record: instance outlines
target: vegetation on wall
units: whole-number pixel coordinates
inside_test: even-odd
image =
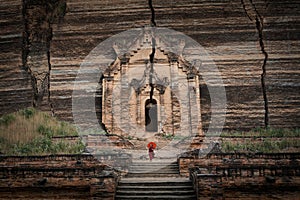
[[[223,152],[257,152],[270,153],[291,152],[298,152],[300,148],[300,129],[270,129],[272,128],[266,129],[262,129],[258,128],[251,131],[245,132],[225,132],[221,134],[222,142],[221,146]]]
[[[294,129],[276,128],[266,128],[268,129],[262,128],[256,128],[250,131],[237,131],[223,132],[221,135],[221,137],[251,137],[255,138],[262,137],[300,137],[300,129]]]
[[[47,113],[38,111],[33,108],[27,108],[12,114],[3,115],[0,119],[0,152],[6,155],[35,155],[67,153],[78,153],[83,152],[84,146],[80,140],[67,140],[61,139],[57,141],[53,141],[52,137],[61,136],[79,136],[75,128],[75,127],[65,122],[61,122]]]
[[[0,118],[0,153],[7,155],[36,155],[59,154],[74,154],[82,152],[85,146],[79,139],[77,130],[73,125],[58,120],[47,113],[39,111],[33,108],[27,108],[14,113],[5,115]],[[223,152],[261,152],[265,153],[290,152],[300,151],[300,129],[262,129],[258,128],[251,131],[243,132],[244,131],[224,132],[221,135],[221,146]],[[169,140],[175,139],[177,138],[169,134],[165,134],[162,138]],[[68,140],[63,137],[75,136],[74,139]],[[134,139],[129,136],[128,135],[128,140]],[[103,134],[102,132],[97,134]]]

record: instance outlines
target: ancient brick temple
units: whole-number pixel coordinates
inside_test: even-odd
[[[144,33],[135,45],[136,49],[130,54],[126,54],[117,59],[106,71],[102,79],[102,122],[109,132],[118,133],[132,133],[141,131],[172,134],[173,135],[179,130],[181,134],[192,135],[197,135],[201,133],[201,116],[200,107],[199,74],[198,70],[179,55],[164,50],[161,39],[152,37],[151,29],[144,29]]]
[[[252,129],[256,127],[262,127],[295,128],[299,127],[299,84],[299,2],[295,0],[264,1],[260,0],[225,0],[196,1],[192,0],[180,1],[153,1],[153,9],[149,9],[149,1],[131,0],[102,1],[88,0],[84,2],[77,0],[37,1],[31,0],[25,1],[13,0],[3,2],[0,6],[1,27],[0,32],[1,51],[0,58],[1,71],[0,88],[0,116],[29,106],[35,106],[41,109],[50,111],[61,120],[73,121],[72,104],[72,97],[74,82],[81,64],[90,51],[100,43],[112,36],[133,28],[148,26],[151,19],[159,27],[164,27],[178,31],[192,38],[210,52],[223,78],[227,101],[226,119],[224,129],[231,130]],[[164,128],[167,133],[179,129],[178,121],[185,120],[184,116],[175,116],[174,106],[166,106],[167,102],[176,103],[175,99],[171,100],[171,86],[167,84],[163,95],[159,94],[160,90],[155,86],[152,104],[157,105],[157,132]],[[139,81],[144,81],[141,75],[146,69],[146,65],[150,60],[151,49],[139,49],[133,57],[122,59],[121,75],[139,62],[143,69],[135,79]],[[201,120],[203,131],[207,129],[211,121],[210,92],[206,89],[211,86],[200,82],[200,92]],[[128,108],[128,113],[136,115],[129,118],[135,123],[145,127],[145,105],[150,87],[140,88],[140,99],[139,109]],[[156,59],[163,58],[153,62],[154,71],[159,75],[158,65],[174,65],[174,69],[178,69],[178,74],[183,73],[184,63],[179,57],[176,62],[157,49],[156,54]],[[162,105],[173,112],[174,120],[162,111]],[[106,111],[102,111],[105,115],[103,119],[107,126],[111,127]],[[171,75],[159,76],[159,81],[166,77],[171,81]],[[170,126],[170,119],[175,121],[174,127]],[[137,59],[137,55],[143,55],[141,60]],[[136,101],[132,96],[131,102]],[[161,96],[166,102],[162,103]],[[129,86],[133,92],[133,86]]]

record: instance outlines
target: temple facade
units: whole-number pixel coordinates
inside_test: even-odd
[[[136,48],[128,53],[118,56],[114,63],[105,71],[101,80],[102,90],[102,122],[105,126],[108,132],[125,135],[144,133],[157,133],[187,136],[192,136],[201,134],[202,127],[201,124],[200,99],[199,82],[199,71],[188,62],[180,55],[165,51],[163,43],[160,38],[152,38],[151,33],[145,32],[140,40],[135,44]]]

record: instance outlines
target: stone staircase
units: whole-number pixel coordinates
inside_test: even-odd
[[[196,200],[196,195],[191,182],[188,178],[180,177],[178,164],[176,162],[146,161],[140,161],[138,162],[133,162],[129,170],[129,173],[119,181],[116,194],[116,200],[124,200],[128,199],[133,200],[149,199],[158,200]]]
[[[175,162],[168,163],[160,162],[155,162],[146,161],[142,162],[133,162],[129,169],[129,172],[126,177],[178,177],[179,175],[179,167],[177,163]]]

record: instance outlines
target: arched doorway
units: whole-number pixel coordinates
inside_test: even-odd
[[[145,103],[145,127],[146,131],[151,132],[157,132],[158,130],[158,122],[157,105],[157,101],[153,99],[152,100],[148,99]]]

